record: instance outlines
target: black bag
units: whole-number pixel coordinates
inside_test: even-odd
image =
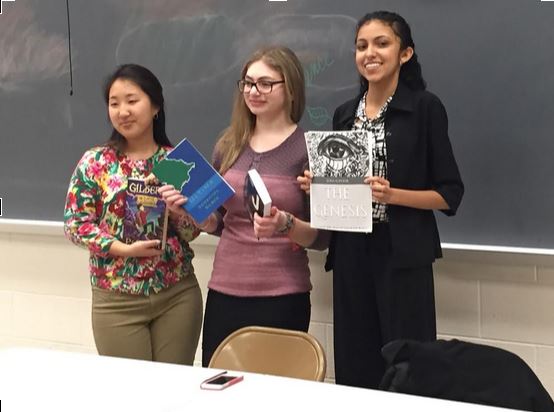
[[[554,404],[551,398],[535,374],[521,358],[510,352],[499,348],[455,340],[439,340],[431,342],[419,342],[411,340],[396,340],[382,347],[382,354],[388,366],[379,388],[388,391],[509,408],[542,412],[554,412]]]

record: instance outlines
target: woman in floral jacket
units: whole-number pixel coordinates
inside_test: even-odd
[[[195,227],[170,213],[166,248],[160,249],[160,240],[138,240],[128,244],[123,241],[123,226],[126,209],[127,183],[129,178],[143,179],[150,175],[153,166],[166,155],[171,145],[165,131],[164,99],[160,82],[148,69],[137,65],[129,64],[119,67],[106,82],[104,94],[113,131],[108,143],[86,151],[71,177],[64,214],[65,233],[75,244],[86,247],[90,252],[89,266],[92,289],[92,323],[95,341],[99,354],[192,365],[198,341],[202,319],[202,299],[192,264],[193,252],[188,244],[200,233]]]

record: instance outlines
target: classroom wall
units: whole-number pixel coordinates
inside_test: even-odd
[[[523,0],[348,0],[311,0],[272,2],[265,0],[77,0],[65,1],[19,0],[7,3],[0,19],[0,122],[2,129],[0,157],[0,196],[4,199],[3,217],[60,221],[70,174],[85,150],[104,141],[111,132],[101,91],[104,78],[119,64],[133,62],[145,65],[157,75],[164,87],[168,135],[174,144],[186,136],[209,158],[218,135],[229,123],[233,96],[242,65],[252,51],[261,45],[282,44],[290,47],[300,56],[306,76],[306,109],[300,125],[306,130],[329,130],[335,107],[358,94],[359,80],[353,57],[356,20],[371,10],[394,10],[409,21],[429,90],[438,95],[448,111],[450,138],[466,188],[462,205],[454,220],[438,214],[441,237],[446,242],[554,249],[554,191],[545,190],[554,175],[552,124],[552,92],[554,88],[554,53],[550,52],[554,31],[554,2]],[[72,49],[72,73],[70,77],[68,46]],[[67,4],[69,8],[71,43],[68,38]],[[514,195],[514,188],[524,188],[524,196]],[[69,94],[71,79],[74,87],[73,95]]]
[[[525,254],[445,250],[445,257],[436,264],[435,272],[438,326],[440,337],[461,339],[500,347],[512,351],[524,359],[537,374],[546,388],[554,395],[554,257]],[[0,224],[0,348],[12,346],[35,346],[72,351],[95,352],[90,319],[91,296],[87,270],[87,252],[74,246],[63,237],[61,225],[44,228],[23,227]],[[325,253],[316,252],[310,254],[313,284],[311,333],[317,337],[326,349],[329,361],[327,380],[334,381],[332,331],[332,290],[331,275],[322,271]],[[217,241],[213,236],[203,235],[194,242],[196,272],[204,294]],[[195,362],[200,363],[199,350]]]

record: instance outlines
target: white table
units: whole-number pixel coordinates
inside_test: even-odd
[[[505,409],[399,394],[265,375],[246,373],[243,381],[222,391],[208,391],[199,389],[200,382],[218,372],[218,370],[107,357],[89,354],[51,351],[42,349],[11,348],[0,350],[0,395],[2,412],[25,411],[69,411],[122,412],[126,411],[197,412],[228,411],[276,411],[285,412],[308,411],[407,411],[500,411]]]

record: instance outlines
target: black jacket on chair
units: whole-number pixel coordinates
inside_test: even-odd
[[[427,91],[415,91],[400,82],[392,99],[389,104],[385,117],[385,136],[387,151],[388,173],[387,178],[393,188],[417,190],[435,190],[444,198],[450,209],[443,212],[449,215],[454,215],[462,199],[464,188],[448,135],[448,124],[447,115],[443,105],[435,95]],[[393,251],[392,259],[396,267],[416,267],[430,264],[437,258],[442,256],[439,236],[433,211],[390,205],[388,211]],[[333,120],[333,130],[351,130],[355,118],[355,113],[362,94],[336,108]],[[331,269],[332,258],[328,257],[326,267],[327,271]],[[330,241],[329,256],[333,254],[333,240]]]
[[[380,385],[380,389],[395,392],[509,408],[532,411],[547,412],[554,412],[554,404],[551,398],[535,374],[523,360],[513,353],[499,348],[456,340],[427,342],[418,342],[411,340],[397,340],[384,345],[382,353],[388,366]]]

